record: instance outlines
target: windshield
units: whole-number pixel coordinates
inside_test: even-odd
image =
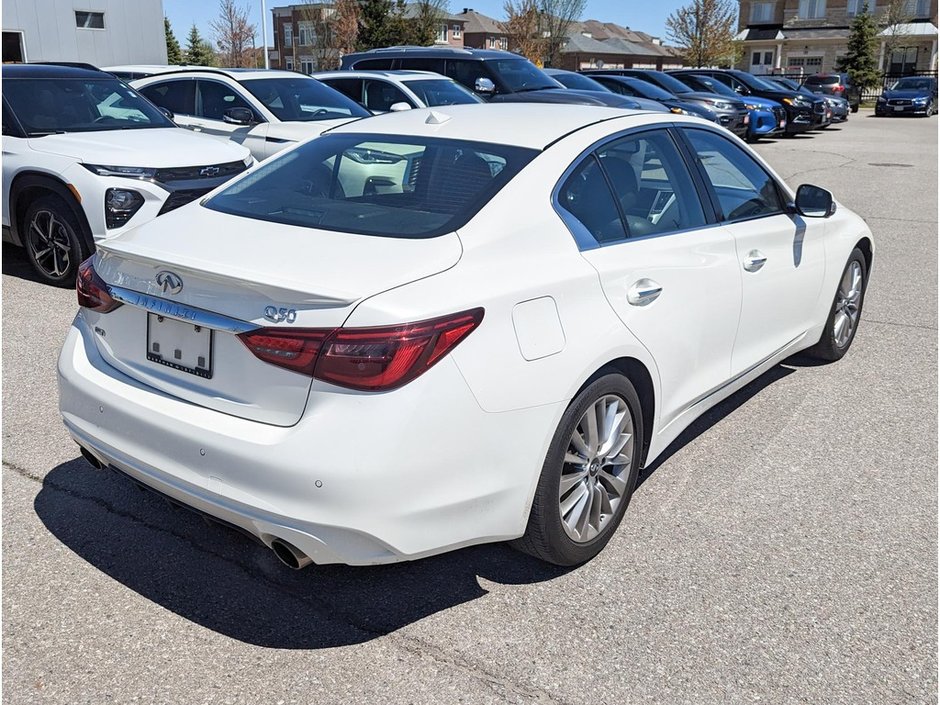
[[[773,83],[770,81],[762,79],[752,75],[748,77],[749,79],[749,87],[756,88],[759,90],[770,90],[779,92],[789,90],[780,85]]]
[[[724,96],[739,99],[742,97],[728,86],[719,81],[701,76],[689,75],[691,76],[684,76],[682,80],[689,80],[691,87],[711,92]]]
[[[343,118],[366,117],[372,115],[367,110],[337,91],[313,79],[299,77],[247,79],[240,83],[281,121],[316,121]]]
[[[166,127],[177,127],[153,105],[120,80],[111,77],[99,79],[53,78],[8,78],[3,81],[3,94],[28,135],[32,137],[59,133]]]
[[[407,82],[407,87],[418,96],[424,105],[430,107],[461,104],[483,103],[484,101],[473,93],[454,81],[447,79],[431,79],[412,80]]]
[[[685,93],[690,93],[694,91],[674,77],[664,73],[656,72],[654,76],[656,83],[667,91],[677,95]]]
[[[630,78],[624,78],[630,87],[643,97],[654,100],[674,100],[675,96],[663,89],[640,79]]]
[[[503,82],[510,92],[520,92],[544,89],[557,89],[559,84],[526,59],[501,59],[487,62]]]
[[[908,77],[900,79],[890,90],[920,90],[927,91],[933,89],[933,84],[931,80],[927,78]]]
[[[332,231],[400,238],[427,238],[451,232],[462,226],[539,152],[533,149],[429,137],[356,134],[326,134],[267,162],[254,172],[223,190],[205,204],[212,210],[253,219]]]
[[[598,82],[584,75],[573,73],[561,73],[551,75],[551,77],[570,89],[609,92],[607,88]]]

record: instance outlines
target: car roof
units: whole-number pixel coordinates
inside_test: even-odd
[[[526,60],[521,55],[502,50],[447,47],[392,46],[394,47],[379,48],[347,55],[356,58],[376,58],[386,56],[429,58],[439,58],[444,57],[453,59],[476,60],[491,60],[512,58]]]
[[[531,103],[491,103],[484,106],[480,104],[442,106],[389,113],[379,117],[353,121],[332,130],[327,134],[354,133],[436,137],[509,145],[540,150],[568,134],[605,120],[650,117],[654,112],[584,105]],[[670,119],[671,114],[662,113]]]
[[[108,78],[113,79],[114,77],[89,65],[77,65],[37,63],[33,64],[5,64],[2,70],[3,78],[33,78],[38,79],[47,78],[70,78],[74,79],[87,78],[103,79]]]
[[[330,78],[334,77],[345,78],[370,77],[381,77],[405,81],[427,79],[432,78],[453,81],[452,78],[430,71],[406,70],[336,70],[338,71],[316,72],[311,77],[318,78]]]
[[[272,69],[232,68],[221,68],[201,66],[182,66],[170,70],[161,72],[155,76],[165,77],[174,74],[205,73],[223,75],[237,81],[262,78],[274,78],[295,77],[309,78],[304,74],[288,70]]]

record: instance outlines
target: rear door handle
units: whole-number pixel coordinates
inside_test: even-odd
[[[653,280],[647,278],[643,278],[634,283],[627,292],[627,300],[631,305],[638,306],[645,306],[653,302],[662,293],[662,286]]]
[[[751,250],[743,262],[744,269],[749,272],[755,272],[761,269],[767,261],[767,257],[762,254],[759,250]]]

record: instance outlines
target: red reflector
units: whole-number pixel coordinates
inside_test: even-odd
[[[370,328],[308,329],[265,328],[238,335],[242,341],[259,359],[339,386],[370,391],[394,389],[408,383],[426,371],[458,344],[482,321],[484,310],[480,308],[439,318],[396,326]]]
[[[93,261],[94,255],[83,262],[79,267],[76,282],[76,291],[79,306],[101,313],[107,313],[121,306],[121,302],[112,298],[107,289],[107,285],[94,270]]]

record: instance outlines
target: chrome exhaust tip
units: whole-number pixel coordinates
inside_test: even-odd
[[[294,570],[299,570],[313,563],[312,559],[290,543],[276,538],[271,543],[271,547],[278,559],[286,566]]]
[[[84,447],[80,446],[80,451],[82,456],[96,469],[100,470],[103,466],[100,460],[94,455]]]

